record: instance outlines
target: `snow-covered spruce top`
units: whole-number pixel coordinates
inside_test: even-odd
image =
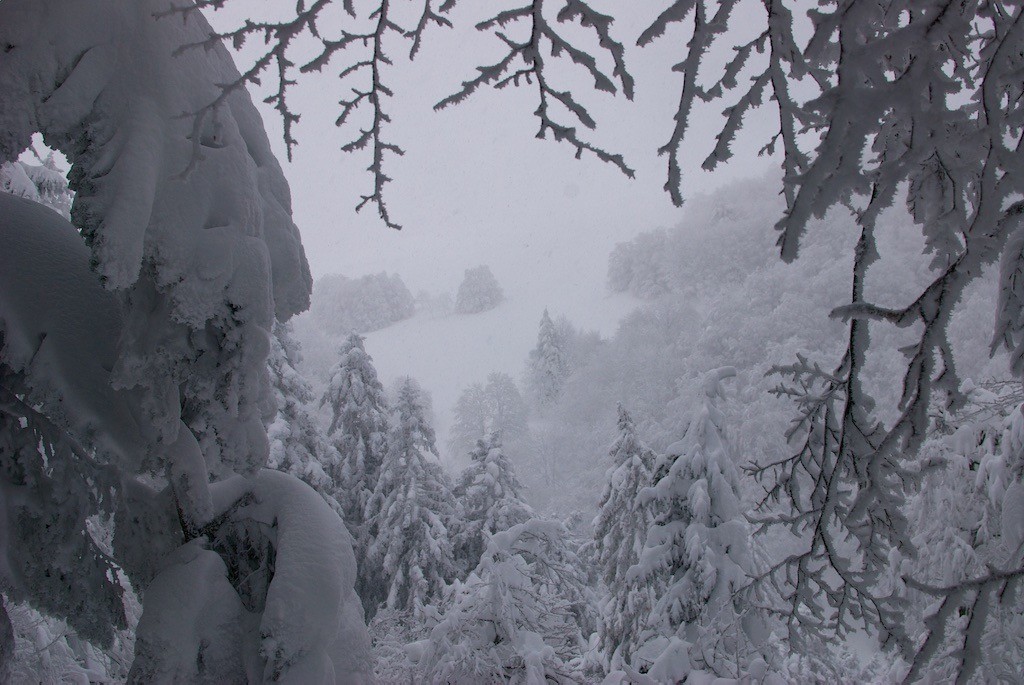
[[[307,306],[311,280],[296,228],[291,219],[289,189],[271,150],[259,116],[244,89],[230,92],[194,127],[190,115],[222,95],[216,84],[235,81],[236,71],[226,50],[218,44],[206,49],[179,49],[206,39],[211,29],[200,13],[160,18],[173,4],[166,0],[76,2],[72,0],[5,0],[0,6],[0,92],[0,162],[16,159],[37,131],[72,161],[71,182],[77,196],[71,215],[91,248],[94,267],[107,288],[125,290],[125,325],[112,375],[117,385],[144,390],[143,412],[169,443],[178,431],[180,406],[187,406],[186,422],[198,433],[211,466],[248,470],[266,461],[267,441],[260,419],[269,407],[265,366],[272,316],[285,319]]]

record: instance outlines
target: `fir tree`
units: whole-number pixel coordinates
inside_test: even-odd
[[[579,655],[582,645],[577,610],[583,587],[579,561],[567,545],[565,528],[560,523],[533,518],[491,537],[479,564],[463,584],[457,584],[442,618],[426,642],[418,667],[428,682],[545,683],[572,683],[570,661]]]
[[[536,400],[541,406],[550,405],[560,395],[568,370],[563,340],[546,308],[540,321],[537,346],[529,353],[529,378]]]
[[[520,494],[522,487],[515,474],[511,463],[503,452],[500,434],[492,433],[489,438],[478,441],[477,447],[471,454],[471,464],[463,473],[455,492],[456,498],[461,508],[455,533],[457,566],[464,575],[477,565],[491,535],[506,530],[531,518],[533,513],[529,506],[523,501]]]
[[[420,618],[426,606],[438,598],[453,574],[452,549],[448,533],[452,495],[444,472],[437,460],[434,432],[425,420],[420,388],[409,377],[401,385],[394,408],[394,424],[390,434],[388,450],[382,464],[376,488],[367,505],[365,514],[370,541],[366,556],[376,577],[368,595],[378,597],[387,608],[407,611]]]
[[[290,334],[290,325],[278,322],[274,326],[268,365],[277,411],[275,418],[267,427],[270,449],[267,466],[299,477],[323,495],[333,507],[339,505],[334,496],[339,494],[338,484],[331,475],[338,470],[339,454],[327,439],[308,407],[314,396],[308,382],[295,370],[299,360],[299,346]]]
[[[369,355],[364,350],[364,338],[352,333],[341,346],[339,360],[330,373],[328,386],[320,405],[330,405],[332,414],[329,429],[329,437],[339,457],[334,475],[345,521],[355,540],[357,571],[356,590],[360,597],[366,615],[371,617],[379,601],[372,588],[376,587],[375,570],[366,557],[369,539],[364,517],[366,508],[377,482],[381,464],[387,447],[388,411],[385,394]]]
[[[610,451],[613,465],[608,471],[606,484],[600,504],[600,512],[594,520],[594,550],[600,574],[608,594],[601,606],[598,626],[599,646],[606,669],[613,669],[623,660],[628,662],[632,653],[639,645],[641,630],[650,613],[654,598],[654,588],[628,572],[638,561],[654,518],[653,501],[641,497],[642,490],[653,485],[653,471],[656,455],[640,441],[630,415],[620,404],[618,420],[619,434]]]
[[[330,373],[328,386],[320,405],[330,405],[332,413],[328,434],[340,456],[339,471],[337,475],[346,522],[357,530],[362,526],[365,507],[376,485],[382,460],[387,449],[388,407],[383,387],[378,378],[370,356],[365,351],[363,337],[352,333],[339,349],[339,360]]]
[[[744,615],[742,600],[737,592],[747,584],[750,565],[750,533],[740,501],[738,472],[724,429],[724,416],[716,404],[722,394],[721,381],[735,374],[735,369],[728,367],[710,372],[704,382],[702,401],[680,441],[670,446],[657,465],[658,481],[642,495],[657,511],[638,565],[629,572],[637,581],[656,587],[659,595],[647,623],[653,632],[691,645],[690,660],[693,665],[733,676],[742,665],[722,665],[720,654],[734,657],[762,637],[755,617]]]

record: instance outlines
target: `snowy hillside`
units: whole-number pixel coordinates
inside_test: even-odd
[[[502,281],[507,299],[490,311],[469,315],[422,312],[411,318],[366,335],[366,350],[371,356],[385,386],[391,386],[396,378],[407,375],[415,377],[431,395],[439,450],[445,455],[452,418],[451,410],[463,389],[472,383],[483,381],[490,372],[499,371],[521,380],[529,350],[536,345],[538,323],[545,307],[555,315],[563,314],[578,328],[598,331],[604,338],[612,335],[623,317],[638,305],[638,300],[628,295],[607,293],[602,277],[598,277],[594,268],[589,275],[595,280],[559,281],[557,274],[534,274],[538,278],[522,282]],[[342,338],[328,338],[318,333],[308,313],[295,319],[295,335],[303,346],[304,372],[316,383],[320,384]],[[592,255],[592,259],[603,266],[607,255]],[[527,268],[519,273],[531,273]]]

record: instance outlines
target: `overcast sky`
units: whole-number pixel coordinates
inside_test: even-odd
[[[530,87],[484,90],[460,105],[440,112],[431,111],[434,103],[458,89],[462,81],[476,75],[475,66],[499,60],[502,46],[493,36],[472,28],[497,3],[482,1],[457,5],[454,29],[431,29],[415,62],[407,61],[408,43],[392,35],[389,52],[395,64],[384,76],[396,94],[387,107],[393,118],[391,137],[407,151],[404,158],[389,157],[385,171],[395,180],[386,188],[393,218],[405,226],[401,232],[385,229],[370,206],[357,215],[352,209],[373,181],[366,171],[370,153],[343,154],[339,149],[355,132],[334,128],[338,99],[346,93],[336,74],[339,67],[303,79],[291,98],[301,116],[293,162],[286,163],[277,114],[266,105],[259,105],[292,187],[294,211],[314,274],[341,273],[354,276],[383,270],[400,273],[412,289],[455,290],[464,269],[487,262],[502,282],[525,277],[544,287],[569,281],[602,283],[607,255],[614,244],[644,230],[676,224],[685,208],[675,209],[662,189],[666,159],[655,154],[670,132],[682,78],[670,70],[685,48],[685,29],[670,33],[652,48],[633,48],[638,33],[655,17],[663,3],[593,3],[635,7],[628,12],[616,11],[615,35],[628,46],[629,67],[637,83],[635,102],[591,91],[591,80],[577,67],[556,64],[559,87],[571,86],[598,121],[599,129],[587,138],[625,156],[638,173],[635,181],[588,155],[577,161],[570,146],[536,139],[535,92]],[[700,113],[692,141],[697,146],[685,175],[685,195],[706,192],[736,177],[761,174],[772,165],[753,153],[773,124],[767,110],[737,145],[737,156],[727,167],[711,175],[698,166],[712,146],[719,105]],[[236,23],[245,11],[280,11],[282,3],[246,0],[210,16],[216,27],[224,28]],[[368,111],[352,116],[361,124]]]

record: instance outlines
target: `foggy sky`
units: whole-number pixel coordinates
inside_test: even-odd
[[[357,215],[352,208],[370,188],[369,151],[344,155],[339,149],[355,132],[335,129],[338,99],[347,93],[337,78],[337,68],[304,77],[291,96],[293,107],[303,115],[296,132],[300,143],[290,164],[286,160],[279,117],[267,104],[259,104],[268,131],[291,185],[294,212],[315,278],[330,272],[354,276],[383,270],[400,273],[412,290],[455,290],[465,268],[489,263],[502,284],[528,279],[541,291],[557,287],[591,288],[604,281],[607,256],[613,245],[647,229],[675,225],[685,209],[674,208],[663,189],[666,159],[655,152],[669,136],[682,78],[670,68],[684,52],[686,28],[675,28],[655,45],[640,50],[631,44],[662,7],[655,3],[637,3],[631,14],[623,12],[621,3],[592,3],[617,17],[614,34],[627,45],[628,66],[637,83],[635,102],[593,91],[591,79],[577,67],[558,64],[559,87],[571,86],[598,122],[598,132],[581,131],[581,136],[625,157],[638,174],[633,181],[587,154],[577,161],[571,146],[536,139],[535,92],[529,87],[482,90],[458,106],[435,113],[431,106],[476,74],[475,65],[497,62],[503,46],[491,35],[472,28],[497,2],[459,4],[453,18],[455,29],[431,28],[414,63],[407,59],[409,43],[393,38],[390,55],[395,65],[384,75],[396,96],[386,105],[392,116],[391,138],[406,149],[404,158],[388,157],[385,170],[394,180],[386,190],[392,217],[405,226],[401,233],[385,228],[370,205]],[[763,174],[773,163],[754,154],[773,125],[771,112],[763,107],[752,130],[739,137],[734,161],[713,174],[700,171],[700,163],[713,146],[720,103],[698,114],[691,141],[702,145],[688,156],[684,192],[687,196],[717,188],[732,178]],[[265,11],[268,2],[231,2],[226,10],[207,14],[217,28],[233,27],[246,11]],[[353,115],[352,121],[362,123],[365,112]],[[242,68],[249,52],[236,56]]]

